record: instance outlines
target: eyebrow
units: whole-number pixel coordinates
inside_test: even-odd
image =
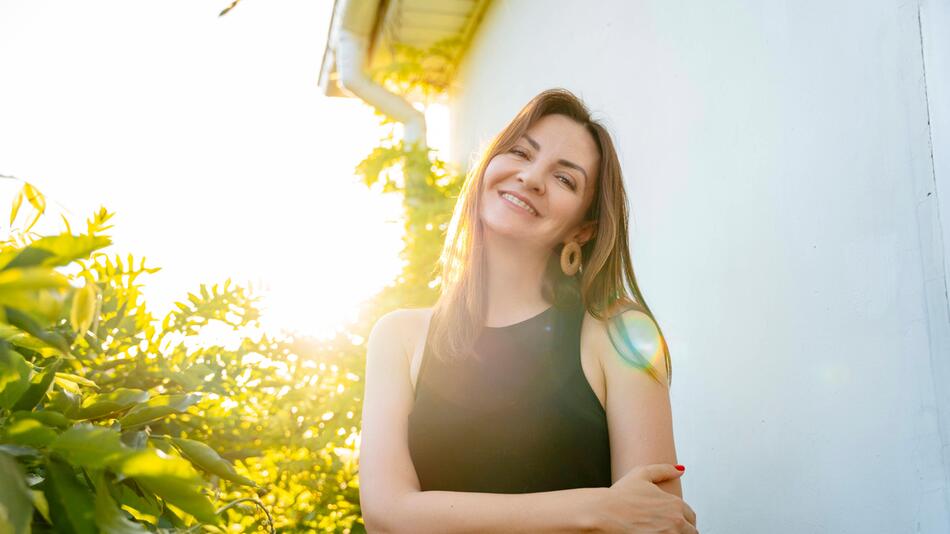
[[[563,159],[559,159],[558,164],[571,168],[575,169],[581,172],[585,178],[585,182],[589,179],[587,174],[585,170],[580,166],[568,160]],[[540,151],[540,144],[526,133],[521,135],[523,135],[532,146],[536,150]]]

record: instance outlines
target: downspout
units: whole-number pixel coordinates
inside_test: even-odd
[[[342,4],[341,21],[336,44],[336,64],[339,75],[338,81],[341,86],[381,112],[404,125],[404,140],[406,145],[410,146],[418,142],[422,148],[426,149],[426,132],[425,115],[404,99],[371,80],[364,69],[370,39],[377,12],[380,6],[380,0],[341,0]]]

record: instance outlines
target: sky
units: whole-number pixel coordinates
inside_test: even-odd
[[[254,284],[262,298],[264,328],[274,331],[288,329],[322,338],[355,318],[360,303],[395,278],[399,271],[402,228],[400,198],[372,191],[358,181],[352,170],[383,135],[372,108],[355,98],[329,98],[319,90],[318,79],[333,3],[329,0],[244,0],[225,17],[216,16],[229,0],[167,0],[163,2],[0,0],[0,173],[31,182],[47,196],[51,213],[64,212],[77,230],[100,204],[115,213],[111,253],[132,254],[163,270],[144,279],[144,292],[152,310],[161,313],[201,284],[221,282],[230,277],[239,284]],[[7,213],[18,184],[5,179],[0,190],[0,213]]]

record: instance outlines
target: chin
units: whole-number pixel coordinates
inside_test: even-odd
[[[486,210],[489,212],[482,215],[481,220],[485,231],[500,236],[518,239],[529,240],[535,239],[539,236],[523,221],[519,221],[507,214],[492,213],[492,210]]]

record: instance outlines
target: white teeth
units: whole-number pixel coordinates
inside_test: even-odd
[[[506,199],[528,211],[534,215],[537,215],[537,212],[524,202],[516,197],[512,195],[504,192],[501,196]]]

